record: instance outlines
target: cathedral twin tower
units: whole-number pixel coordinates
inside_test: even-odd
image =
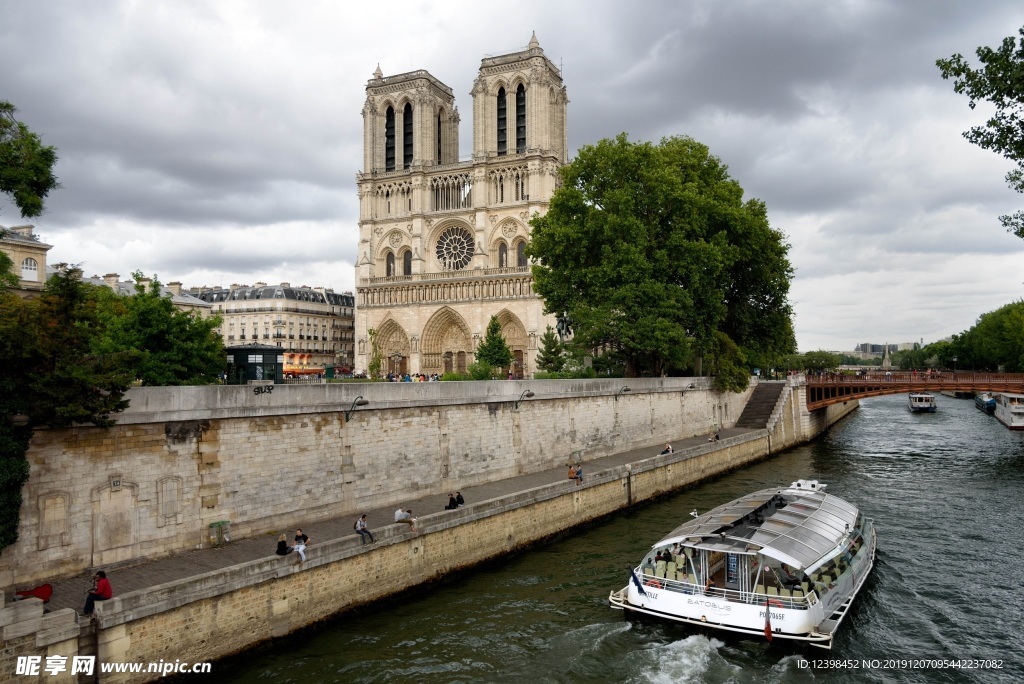
[[[513,373],[522,378],[533,375],[538,339],[555,318],[543,314],[543,302],[534,294],[525,248],[530,233],[529,218],[546,212],[561,166],[567,162],[566,119],[567,94],[559,72],[533,37],[524,51],[483,59],[473,86],[473,159],[459,162],[459,117],[452,90],[423,69],[385,77],[378,68],[367,84],[364,117],[364,169],[357,177],[360,205],[360,239],[356,270],[356,368],[370,367],[373,329],[384,372],[431,374],[466,370],[492,316],[497,316],[505,339],[515,357]]]

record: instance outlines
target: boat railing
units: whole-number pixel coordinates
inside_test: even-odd
[[[731,602],[762,605],[766,602],[770,605],[778,608],[804,610],[817,603],[818,597],[813,591],[802,597],[787,596],[712,587],[707,587],[685,581],[668,579],[644,574],[643,579],[643,584],[648,587],[692,595],[701,595],[711,598],[720,598]]]

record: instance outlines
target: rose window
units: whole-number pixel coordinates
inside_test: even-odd
[[[472,235],[465,228],[454,226],[446,229],[437,240],[436,255],[443,268],[447,270],[461,270],[469,264],[474,254],[474,247]]]

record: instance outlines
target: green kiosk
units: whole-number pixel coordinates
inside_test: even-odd
[[[244,385],[252,381],[271,381],[276,384],[283,381],[284,353],[281,348],[269,345],[252,344],[226,347],[227,357],[226,385]]]

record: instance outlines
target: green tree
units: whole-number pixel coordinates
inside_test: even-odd
[[[134,352],[139,361],[134,369],[137,379],[147,386],[198,385],[217,382],[225,364],[224,348],[220,336],[213,331],[222,323],[219,316],[207,318],[177,309],[169,296],[163,296],[159,281],[154,277],[147,288],[142,273],[137,271],[132,274],[135,281],[135,295],[124,297],[107,288],[98,288],[99,314],[104,321],[103,334],[95,339],[93,346],[95,352],[106,355],[129,351]]]
[[[802,364],[806,370],[814,372],[831,372],[837,370],[840,364],[841,360],[839,356],[824,350],[818,350],[805,353],[802,356]]]
[[[957,367],[991,371],[1002,369],[1006,372],[1024,372],[1024,301],[1017,301],[981,315],[974,327],[959,335],[954,335],[952,343],[947,351],[948,356],[957,356]]]
[[[10,196],[24,217],[35,217],[42,214],[46,196],[60,185],[52,171],[57,160],[56,149],[51,146],[44,146],[39,136],[15,118],[16,108],[9,102],[0,99],[0,193]]]
[[[83,283],[79,269],[58,263],[56,275],[50,276],[38,300],[23,300],[8,292],[0,292],[0,365],[4,370],[0,377],[0,549],[17,540],[22,487],[28,476],[26,454],[33,430],[44,425],[59,428],[88,423],[102,428],[114,425],[112,414],[127,408],[128,402],[122,397],[134,376],[132,369],[139,359],[132,351],[101,356],[91,351],[93,340],[102,330],[96,307],[95,288]]]
[[[963,134],[966,139],[984,149],[995,151],[1018,165],[1006,175],[1007,184],[1019,193],[1024,193],[1024,27],[1018,30],[1020,41],[1011,36],[1005,37],[998,48],[977,47],[976,54],[982,66],[978,69],[972,68],[960,53],[935,61],[944,80],[952,79],[955,93],[968,95],[970,108],[974,109],[981,99],[995,106],[995,112],[984,126],[974,126]],[[1024,211],[1018,211],[1011,215],[1000,216],[1000,220],[1005,229],[1024,239]]]
[[[710,356],[711,360],[710,373],[715,378],[714,386],[719,391],[741,392],[749,386],[750,376],[745,364],[745,359],[742,352],[726,333],[718,331],[716,335],[717,345]]]
[[[574,343],[587,349],[612,349],[624,359],[627,377],[644,374],[660,375],[674,368],[683,368],[699,353],[711,367],[725,368],[740,356],[715,360],[714,354],[732,354],[732,346],[722,343],[719,331],[729,337],[742,355],[745,347],[763,356],[788,354],[795,349],[787,291],[792,273],[783,236],[768,225],[766,208],[760,200],[743,201],[743,190],[706,146],[686,137],[666,138],[660,144],[630,143],[624,133],[580,150],[575,161],[562,169],[563,186],[554,193],[547,215],[534,218],[529,254],[535,261],[533,272],[535,289],[544,299],[546,313],[565,313],[574,322]]]
[[[547,372],[557,372],[561,371],[565,364],[565,353],[561,342],[552,327],[548,325],[541,339],[541,345],[536,358],[536,365],[539,370]]]
[[[476,350],[475,358],[477,362],[485,363],[493,369],[505,368],[511,365],[513,356],[502,335],[500,324],[496,316],[492,316],[489,321],[484,339]]]

